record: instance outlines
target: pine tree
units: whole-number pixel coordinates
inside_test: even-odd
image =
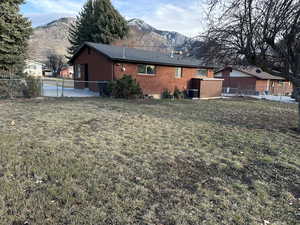
[[[9,71],[15,74],[19,73],[23,71],[24,62],[26,54],[27,46],[27,42],[29,38],[32,31],[31,22],[26,18],[21,15],[19,11],[20,11],[19,6],[24,3],[24,0],[7,0],[3,1],[0,1],[0,71],[5,72]]]
[[[110,0],[88,0],[84,6],[75,23],[71,27],[69,33],[69,40],[72,46],[68,49],[68,53],[72,56],[77,50],[84,42],[93,42],[97,43],[110,44],[115,40],[124,38],[128,33],[128,29],[127,22],[112,5]]]

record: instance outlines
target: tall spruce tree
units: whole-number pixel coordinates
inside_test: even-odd
[[[21,73],[23,69],[26,54],[27,46],[27,42],[29,38],[32,31],[31,22],[20,14],[20,10],[19,6],[24,3],[24,0],[1,0],[0,3],[0,72],[9,72],[14,73],[14,75]]]
[[[71,26],[69,33],[69,40],[72,46],[67,50],[71,57],[84,42],[93,42],[98,43],[109,44],[115,40],[124,38],[128,33],[128,29],[127,22],[112,5],[110,0],[88,0],[77,18],[76,22]]]

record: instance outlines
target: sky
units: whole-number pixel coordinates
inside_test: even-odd
[[[172,31],[176,31],[191,37],[195,36],[204,30],[205,26],[205,7],[204,0],[112,0],[112,2],[115,7],[126,19],[139,18],[158,29]],[[32,21],[33,27],[46,24],[56,19],[63,17],[75,17],[80,11],[86,0],[26,0],[26,2],[21,8],[21,12]]]

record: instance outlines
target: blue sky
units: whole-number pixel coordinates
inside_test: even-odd
[[[205,6],[202,2],[206,0],[112,0],[113,5],[118,9],[120,13],[128,19],[135,18],[143,19],[144,21],[157,28],[167,30],[180,32],[188,36],[194,36],[205,29]],[[43,25],[61,17],[72,16],[76,16],[82,7],[86,0],[26,0],[26,3],[21,8],[22,13],[27,17],[31,19],[33,26]]]

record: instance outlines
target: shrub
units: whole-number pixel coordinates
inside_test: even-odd
[[[108,90],[111,96],[117,98],[141,98],[143,95],[142,91],[139,85],[136,80],[131,77],[131,75],[125,75],[120,79],[115,81],[111,81],[108,85]]]
[[[30,98],[37,97],[41,96],[41,82],[40,80],[35,78],[31,76],[27,76],[25,79],[25,83],[23,87],[23,93],[24,97]]]
[[[0,79],[0,97],[8,97],[9,95],[9,87],[8,82]]]
[[[164,99],[168,99],[172,98],[172,94],[171,93],[168,89],[164,89],[164,91],[162,93],[162,98]]]
[[[19,97],[23,96],[22,89],[23,91],[23,88],[21,80],[7,79],[0,79],[0,97],[3,98],[10,98]]]
[[[182,99],[185,98],[185,94],[184,91],[180,91],[176,86],[173,94],[174,98],[178,99]]]

